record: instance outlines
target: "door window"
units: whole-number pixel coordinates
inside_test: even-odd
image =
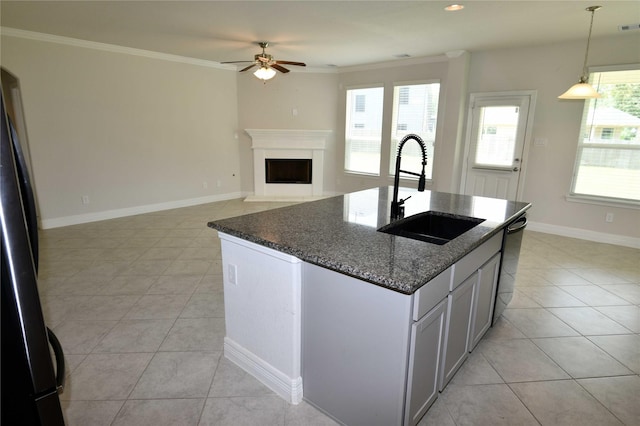
[[[516,138],[518,126],[519,112],[519,107],[513,106],[487,106],[481,108],[479,112],[480,126],[475,154],[474,165],[482,167],[511,167],[514,157],[514,152],[516,145]]]

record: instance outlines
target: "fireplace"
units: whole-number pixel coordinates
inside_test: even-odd
[[[324,165],[324,152],[327,138],[332,132],[327,130],[256,129],[245,129],[252,139],[254,175],[254,195],[247,196],[246,201],[276,200],[283,201],[309,199],[323,197]]]
[[[269,158],[265,160],[265,183],[270,184],[284,183],[287,184],[312,184],[312,159],[293,159]]]

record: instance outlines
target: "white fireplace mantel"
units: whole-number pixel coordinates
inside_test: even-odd
[[[323,197],[324,167],[324,154],[327,139],[332,130],[265,129],[244,129],[252,137],[252,143],[254,167],[254,196],[247,197],[246,201],[269,200],[294,200]],[[269,158],[308,159],[312,159],[312,184],[266,184],[265,179],[265,160]]]
[[[280,129],[244,129],[252,137],[252,149],[317,149],[324,150],[327,138],[331,132],[330,130],[302,130]]]

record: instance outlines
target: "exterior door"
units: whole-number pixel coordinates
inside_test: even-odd
[[[462,193],[469,195],[475,195],[513,200],[517,200],[523,181],[523,173],[525,145],[531,124],[535,92],[526,94],[494,95],[482,95],[472,94],[469,112],[466,148],[467,156],[462,181]]]

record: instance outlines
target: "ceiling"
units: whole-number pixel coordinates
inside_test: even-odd
[[[506,1],[460,0],[466,7],[460,12],[446,12],[443,7],[455,1],[151,1],[15,1],[2,0],[0,4],[1,26],[219,62],[226,61],[251,60],[261,50],[255,43],[259,41],[270,41],[267,51],[279,60],[301,61],[312,67],[343,67],[397,60],[401,56],[420,57],[440,55],[452,51],[464,50],[471,51],[534,45],[574,40],[586,40],[590,17],[585,8],[596,3],[604,7],[595,14],[593,38],[612,35],[639,34],[638,30],[622,33],[618,26],[640,23],[640,1],[617,1],[601,0],[579,1]]]

